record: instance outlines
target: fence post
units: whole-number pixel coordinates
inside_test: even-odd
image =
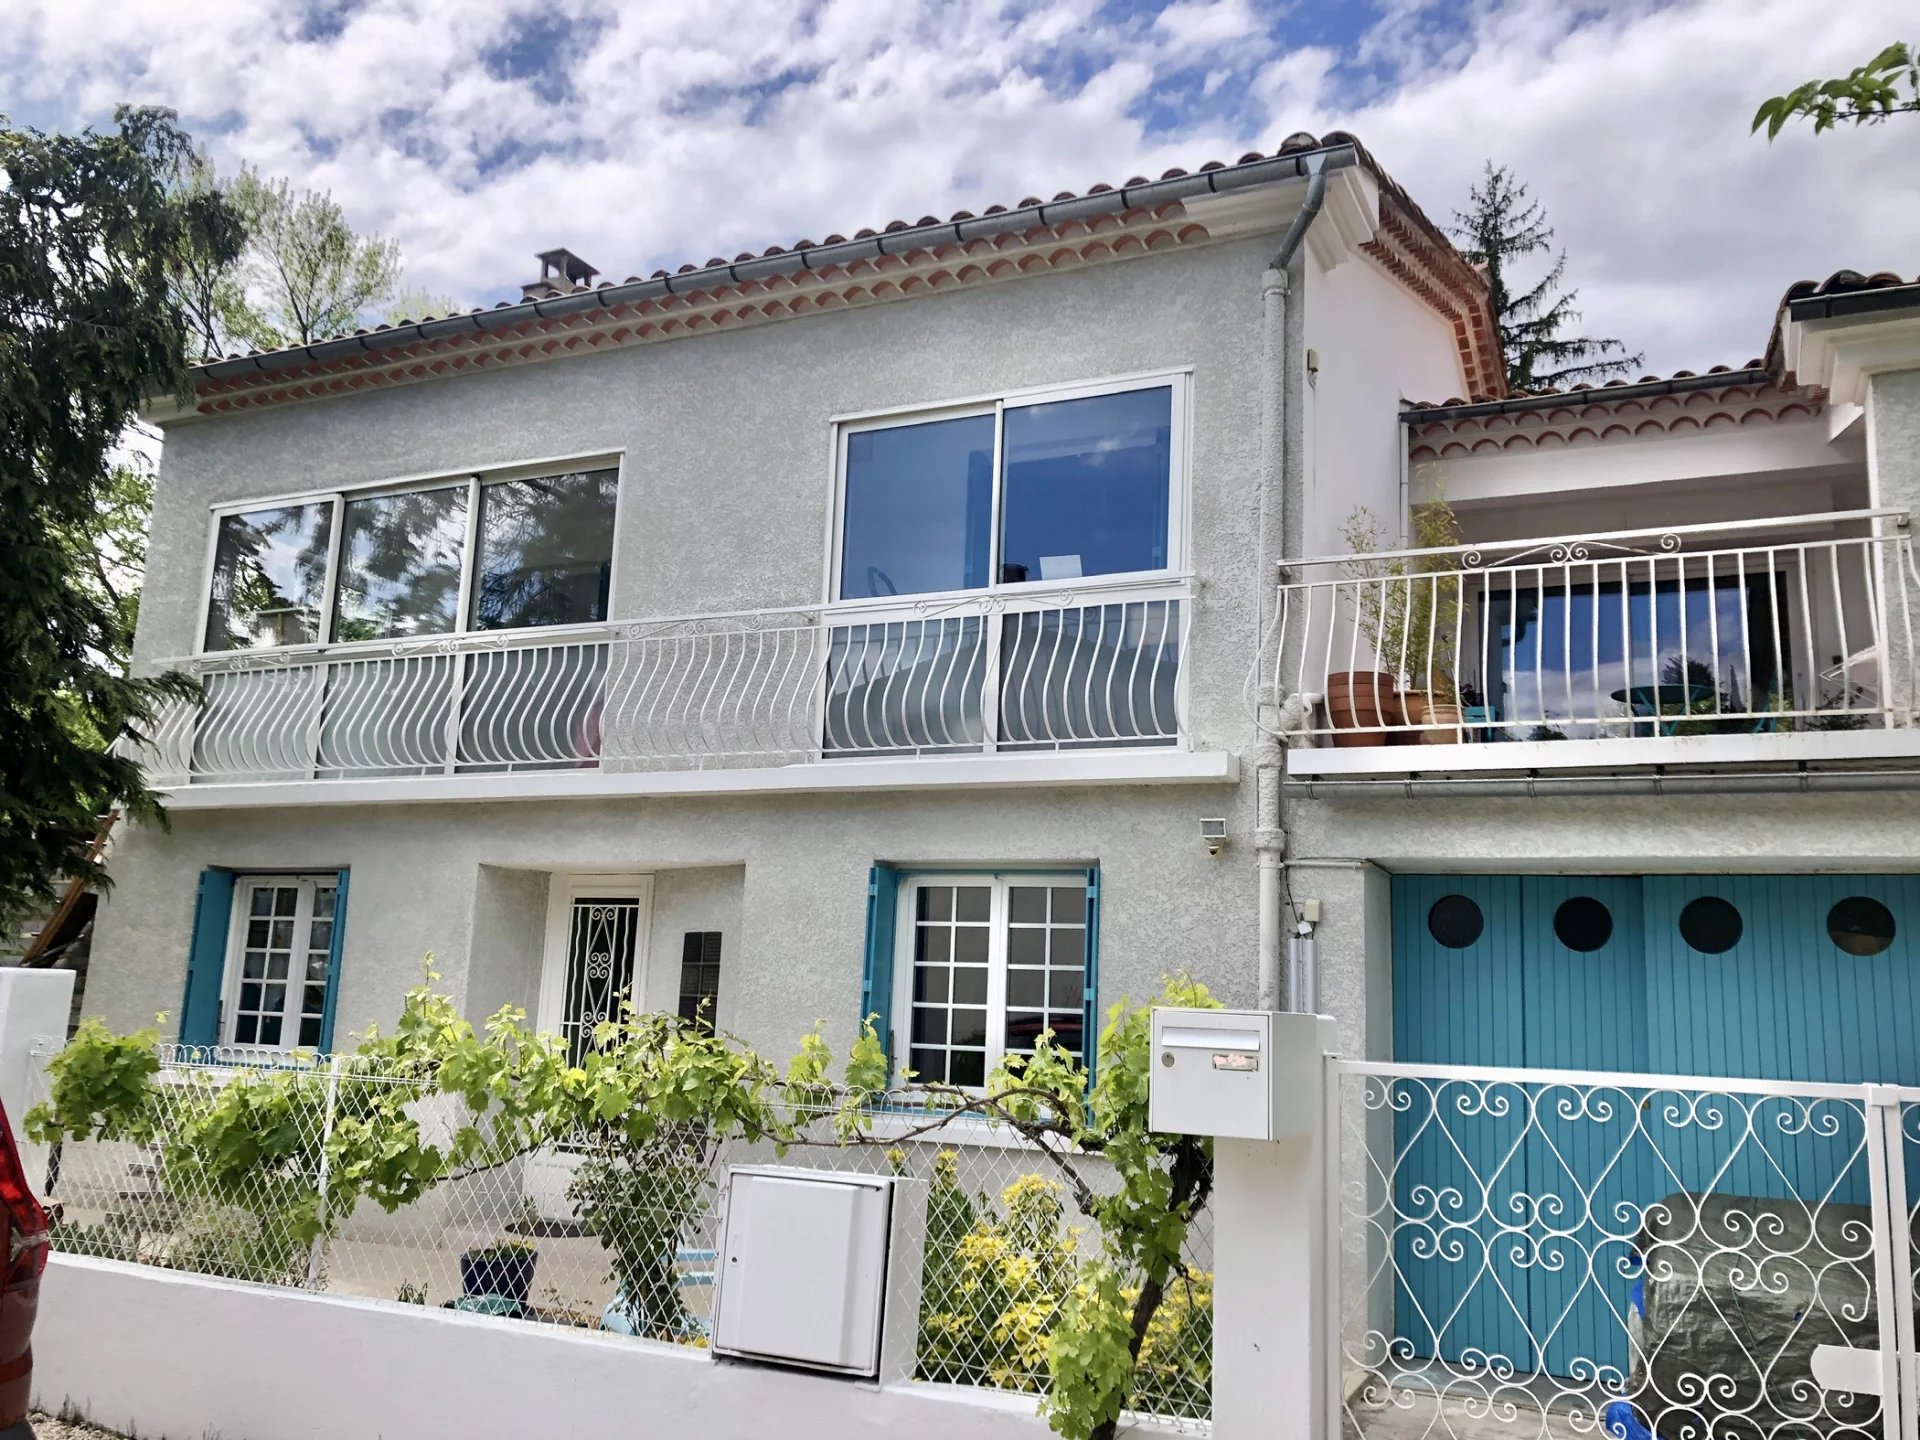
[[[345,1056],[336,1053],[330,1058],[317,1179],[318,1199],[318,1213],[321,1229],[311,1242],[307,1270],[307,1287],[314,1290],[324,1289],[324,1267],[328,1213],[329,1157],[328,1149],[336,1115],[340,1078]]]
[[[64,1047],[70,1021],[75,972],[63,969],[0,968],[0,1100],[31,1177],[41,1180],[44,1189],[45,1171],[34,1177],[31,1172],[47,1160],[46,1151],[27,1144],[22,1129],[27,1110],[45,1096],[45,1072],[50,1059]]]
[[[1335,1303],[1327,1264],[1329,1169],[1338,1139],[1327,1123],[1325,1056],[1335,1049],[1333,1021],[1317,1015],[1274,1015],[1274,1051],[1293,1050],[1299,1075],[1319,1078],[1287,1087],[1289,1114],[1275,1113],[1275,1140],[1216,1139],[1214,1169],[1215,1242],[1213,1432],[1217,1440],[1323,1440],[1327,1430],[1329,1376],[1327,1307]]]

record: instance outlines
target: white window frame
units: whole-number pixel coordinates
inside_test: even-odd
[[[990,1075],[1005,1058],[1009,888],[1015,885],[1088,887],[1088,866],[1044,867],[1007,866],[1003,868],[916,872],[902,876],[896,892],[892,1021],[895,1067],[911,1068],[914,952],[918,892],[922,887],[991,886],[988,933],[987,1036],[985,1074]],[[1088,952],[1083,950],[1081,983],[1086,984]],[[1082,1036],[1082,1047],[1092,1046],[1092,1037]]]
[[[468,493],[462,567],[454,627],[419,638],[444,638],[478,633],[499,634],[513,630],[474,632],[469,615],[477,559],[480,489],[487,485],[611,469],[617,473],[609,578],[609,617],[619,581],[619,548],[628,494],[625,450],[557,457],[505,466],[494,465],[383,480],[356,485],[223,502],[210,506],[197,627],[191,654],[195,656],[272,653],[387,645],[403,637],[363,642],[338,642],[332,637],[337,602],[345,506],[348,502],[466,485]],[[328,557],[320,600],[318,640],[300,645],[251,647],[245,651],[208,649],[207,636],[221,525],[224,518],[263,510],[324,503],[332,509]],[[574,631],[599,629],[599,623],[517,628],[561,635]]]
[[[1183,576],[1189,569],[1191,491],[1188,438],[1191,428],[1191,366],[1003,392],[930,404],[888,408],[833,417],[831,425],[832,500],[829,508],[824,603],[835,608],[896,608],[998,592],[1013,595],[1085,588],[1136,585]],[[1162,388],[1171,390],[1170,417],[1167,563],[1163,568],[1087,577],[1081,580],[1033,579],[1017,582],[1000,581],[1004,476],[1003,441],[1006,409]],[[980,587],[882,597],[840,598],[843,561],[848,443],[853,435],[970,416],[994,416],[995,426],[987,585]]]
[[[297,873],[264,872],[236,874],[229,921],[217,1029],[220,1049],[247,1053],[280,1054],[319,1048],[299,1045],[300,999],[306,984],[305,967],[316,889],[324,885],[336,888],[334,923],[336,934],[344,919],[338,896],[340,871]],[[282,1038],[279,1043],[239,1042],[235,1038],[244,963],[251,896],[257,888],[277,888],[296,885],[300,892],[294,919],[295,944],[290,959],[282,1017]],[[330,946],[328,988],[336,987],[338,978],[332,972],[332,950]]]
[[[567,969],[572,905],[576,899],[589,895],[638,900],[633,971],[629,994],[636,1008],[645,1008],[649,977],[650,947],[653,919],[653,874],[632,872],[600,873],[554,873],[550,882],[548,912],[536,1013],[536,1029],[558,1037],[564,1034]]]

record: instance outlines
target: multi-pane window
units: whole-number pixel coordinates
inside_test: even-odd
[[[1179,379],[1164,379],[1050,398],[997,401],[938,418],[857,422],[843,432],[837,599],[848,600],[1163,571],[1173,567],[1178,463],[1176,425],[1183,391]]]
[[[223,1044],[274,1049],[314,1048],[321,1044],[337,922],[338,876],[241,876],[236,882],[236,923],[231,932],[221,1034]]]
[[[930,876],[915,878],[902,887],[896,957],[899,963],[896,1016],[905,1011],[906,1064],[921,1081],[977,1087],[1008,1053],[1029,1053],[1040,1035],[1049,1029],[1060,1046],[1082,1054],[1087,957],[1088,889],[1084,872],[1059,875]]]
[[[617,470],[601,469],[524,478],[464,481],[385,492],[330,496],[221,514],[216,521],[213,566],[203,644],[207,651],[394,639],[456,632],[600,622],[609,615]]]
[[[703,1020],[710,1026],[714,1023],[720,980],[722,931],[689,931],[684,934],[677,1007],[678,1016],[687,1020]]]

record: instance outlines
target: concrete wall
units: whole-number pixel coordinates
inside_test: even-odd
[[[123,837],[114,861],[118,882],[101,906],[86,1008],[120,1027],[148,1023],[157,1008],[179,1013],[198,871],[208,865],[352,870],[338,997],[337,1040],[375,1021],[388,1024],[431,950],[444,985],[476,1019],[505,1002],[532,1006],[546,906],[545,874],[554,870],[657,870],[651,1002],[666,1003],[677,980],[680,932],[715,927],[726,933],[720,1021],[782,1059],[817,1018],[837,1046],[850,1040],[859,1008],[868,871],[877,860],[931,866],[1001,862],[1040,865],[1099,863],[1102,871],[1101,1002],[1154,993],[1163,974],[1186,967],[1216,987],[1227,1003],[1251,1003],[1255,984],[1252,848],[1244,795],[1209,786],[1057,791],[791,797],[179,812],[170,833],[136,826]],[[1228,812],[1237,842],[1212,859],[1199,841],[1199,819]]]
[[[84,1258],[55,1256],[43,1280],[35,1335],[34,1404],[52,1412],[69,1405],[97,1423],[151,1440],[199,1440],[209,1435],[261,1440],[378,1440],[472,1440],[472,1436],[583,1438],[613,1433],[696,1434],[716,1440],[760,1440],[776,1415],[778,1433],[800,1440],[913,1435],[928,1440],[1038,1440],[1049,1433],[1029,1401],[918,1385],[875,1385],[784,1370],[723,1364],[702,1350],[380,1301],[302,1294]]]

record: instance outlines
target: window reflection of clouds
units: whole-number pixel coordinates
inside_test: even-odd
[[[1706,711],[1732,712],[1765,710],[1772,702],[1785,639],[1776,647],[1772,616],[1786,612],[1779,595],[1769,596],[1769,577],[1752,576],[1746,582],[1687,580],[1683,598],[1679,583],[1628,588],[1612,587],[1504,588],[1492,577],[1477,596],[1489,616],[1488,657],[1493,674],[1489,703],[1509,738],[1527,738],[1541,725],[1572,739],[1620,732],[1630,720],[1683,707],[1653,687],[1689,686],[1688,697]],[[1631,692],[1641,686],[1650,692],[1636,709]]]
[[[268,508],[224,516],[219,522],[205,642],[207,650],[244,649],[317,642],[319,635],[319,612],[331,535],[332,505],[325,501]]]

